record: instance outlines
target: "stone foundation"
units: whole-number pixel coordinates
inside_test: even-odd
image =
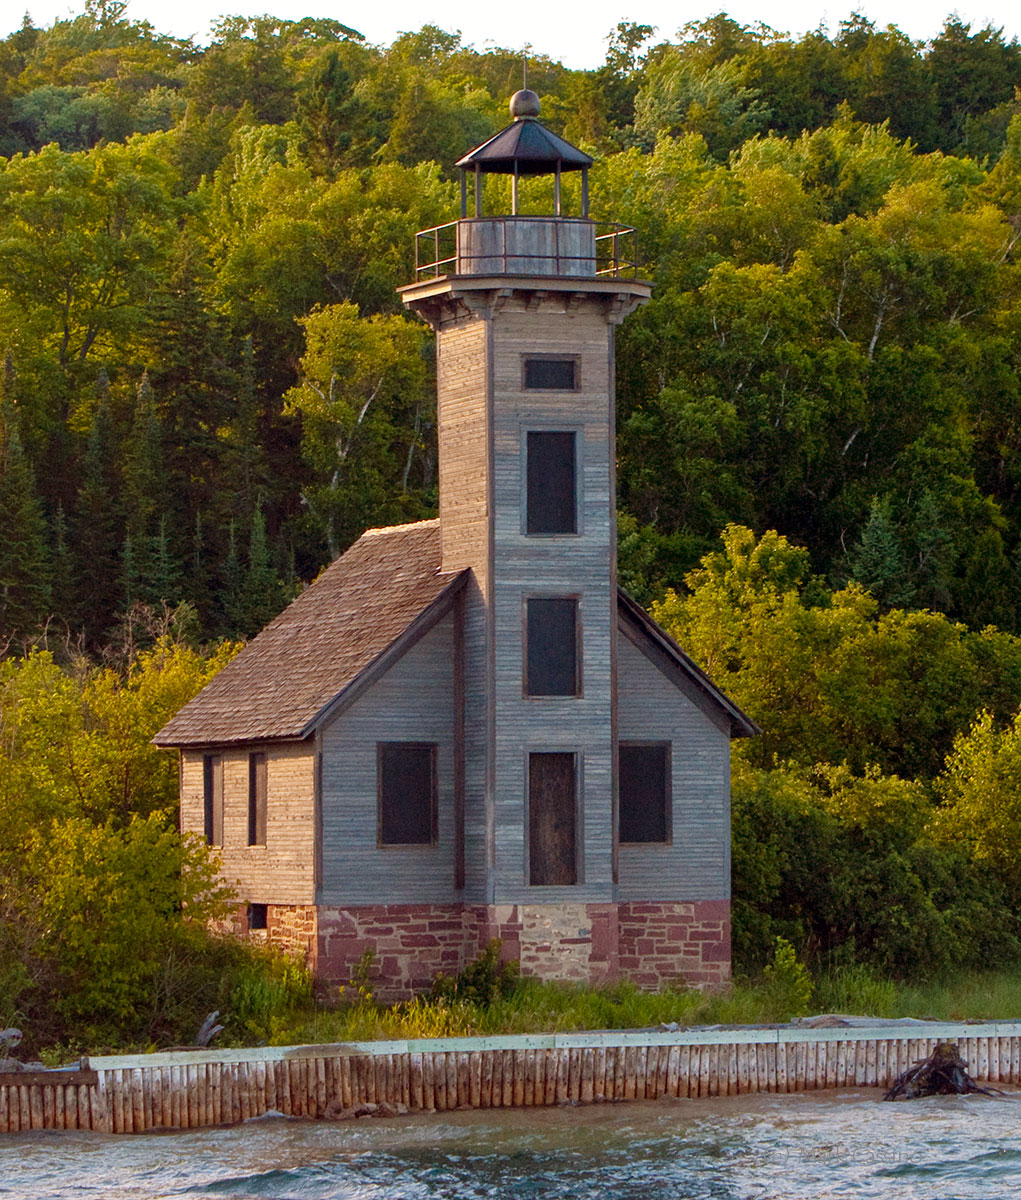
[[[646,990],[681,984],[701,987],[723,985],[730,980],[730,905],[726,900],[685,903],[651,903],[465,906],[415,904],[319,908],[311,936],[308,916],[316,910],[268,908],[269,940],[308,955],[319,978],[334,985],[356,982],[366,950],[374,952],[367,978],[378,1001],[393,1002],[429,989],[438,973],[457,974],[495,937],[502,941],[501,958],[520,961],[522,975],[598,986],[624,976]]]
[[[542,979],[591,984],[610,982],[618,977],[618,962],[616,904],[566,904],[556,905],[506,905],[477,909],[478,939],[480,948],[496,937],[502,941],[501,957],[505,960],[518,959],[522,974]]]
[[[266,937],[269,942],[284,951],[311,960],[315,951],[319,911],[315,905],[267,905],[267,916]]]
[[[644,902],[622,903],[618,905],[618,938],[620,974],[646,989],[656,989],[673,983],[699,987],[717,986],[729,983],[731,971],[730,901],[702,901],[687,903]]]
[[[478,946],[473,912],[460,905],[400,904],[343,908],[320,907],[315,973],[326,982],[345,985],[357,979],[360,965],[367,950],[374,953],[367,979],[377,1000],[390,1003],[429,989],[438,973],[455,975],[477,954]]]

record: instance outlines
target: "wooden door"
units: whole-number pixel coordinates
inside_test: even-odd
[[[577,766],[575,753],[533,753],[529,755],[529,880],[532,885],[569,885],[577,883],[576,808]]]

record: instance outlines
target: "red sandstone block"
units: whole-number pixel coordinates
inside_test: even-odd
[[[591,944],[591,936],[578,936],[580,937],[568,938],[562,938],[558,941],[560,945],[587,945]]]
[[[361,932],[366,936],[378,937],[393,936],[396,928],[392,925],[370,925],[363,926]]]
[[[720,930],[709,930],[695,929],[689,935],[690,942],[718,942],[721,938],[722,934]]]
[[[327,936],[324,941],[320,940],[321,952],[332,958],[340,956],[358,958],[368,949],[373,949],[373,944],[369,941],[362,939]]]
[[[639,956],[650,955],[654,954],[656,949],[654,941],[650,938],[639,938],[636,943],[635,950]]]
[[[703,944],[701,958],[704,963],[723,962],[729,963],[731,956],[731,951],[729,943],[718,942]]]
[[[730,900],[709,900],[699,902],[694,906],[697,919],[701,921],[719,921],[730,922]]]
[[[402,946],[410,948],[415,947],[436,947],[440,945],[439,939],[433,935],[429,934],[406,934],[401,937],[400,941]]]
[[[672,923],[666,927],[666,936],[676,942],[683,942],[686,938],[691,925],[679,923]]]

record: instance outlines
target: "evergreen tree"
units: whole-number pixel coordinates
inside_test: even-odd
[[[168,519],[165,513],[160,518],[156,534],[150,540],[148,563],[149,569],[145,589],[146,599],[155,607],[160,608],[165,604],[173,607],[181,599],[180,572],[177,562],[171,550],[168,532]]]
[[[126,614],[141,600],[143,584],[139,570],[132,536],[129,532],[124,539],[120,563],[120,578],[122,598],[122,609]]]
[[[169,486],[164,463],[161,425],[156,406],[154,393],[146,371],[138,387],[133,425],[125,450],[124,487],[126,514],[126,538],[130,539],[133,581],[125,577],[126,594],[158,609],[164,602],[176,602],[180,597],[180,571],[170,539],[168,516]]]
[[[68,526],[63,507],[59,502],[51,522],[51,602],[53,615],[68,623],[74,610],[75,598],[75,579],[73,558],[68,538]]]
[[[247,636],[253,636],[278,613],[284,602],[281,585],[270,559],[266,533],[266,526],[261,504],[257,504],[253,512],[249,544],[248,560],[239,607],[242,631]]]
[[[243,584],[243,574],[237,547],[236,524],[231,519],[228,532],[228,548],[221,574],[220,606],[222,614],[222,632],[229,636],[235,636],[242,632],[244,622],[241,607]]]
[[[97,382],[97,402],[93,411],[76,509],[72,523],[74,574],[76,582],[76,603],[74,617],[83,629],[88,645],[97,646],[112,625],[117,606],[116,581],[121,573],[118,547],[121,541],[122,520],[117,499],[119,487],[109,395],[109,382],[105,370],[101,370]]]
[[[889,608],[900,607],[910,603],[914,591],[900,539],[892,514],[889,497],[877,497],[872,500],[869,516],[858,542],[847,555],[847,568],[849,576],[868,590],[882,606]]]
[[[249,334],[241,344],[240,366],[235,402],[235,415],[231,425],[231,435],[226,446],[225,463],[226,485],[230,495],[232,512],[238,519],[246,521],[256,505],[258,490],[266,480],[265,460],[259,438],[259,396],[257,391],[253,339]]]
[[[205,526],[201,510],[198,510],[195,517],[189,568],[186,573],[184,589],[187,599],[194,609],[201,625],[205,627],[213,623],[213,599],[211,593],[205,541]]]
[[[124,460],[124,491],[126,531],[131,537],[137,550],[151,537],[155,535],[158,524],[158,515],[166,499],[162,466],[161,432],[152,388],[145,371],[138,388],[133,424],[125,447]]]
[[[13,371],[9,359],[5,364],[0,396],[0,651],[38,631],[48,614],[50,602],[49,571],[44,514],[35,490],[33,474],[22,448],[13,398]]]
[[[337,50],[331,50],[325,55],[319,68],[313,75],[309,85],[298,101],[298,122],[302,132],[305,152],[314,168],[324,173],[331,173],[346,160],[352,147],[354,131],[360,107],[354,92],[354,79],[345,67]]]

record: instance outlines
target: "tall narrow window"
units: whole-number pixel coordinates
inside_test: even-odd
[[[622,743],[619,747],[619,836],[621,843],[667,843],[671,837],[670,744],[665,742],[655,743]]]
[[[203,759],[204,832],[206,843],[215,846],[223,846],[223,783],[222,758],[217,755],[205,755]]]
[[[576,598],[529,598],[526,603],[526,661],[525,665],[526,681],[525,694],[529,696],[575,696],[580,695],[578,602]]]
[[[529,754],[528,805],[529,839],[529,881],[531,885],[570,885],[576,883],[578,877],[576,836],[577,814],[576,792],[577,782],[577,762],[575,753],[550,752]]]
[[[557,534],[577,532],[576,463],[576,434],[572,432],[546,431],[528,431],[526,439],[526,518],[525,529],[527,534]]]
[[[430,844],[437,841],[437,802],[436,745],[431,743],[377,743],[378,785],[378,840],[380,845]]]
[[[248,842],[250,846],[266,844],[267,782],[267,763],[265,751],[249,754],[249,796],[248,819]]]
[[[550,355],[525,355],[523,359],[523,390],[540,390],[573,391],[578,389],[578,356]]]

